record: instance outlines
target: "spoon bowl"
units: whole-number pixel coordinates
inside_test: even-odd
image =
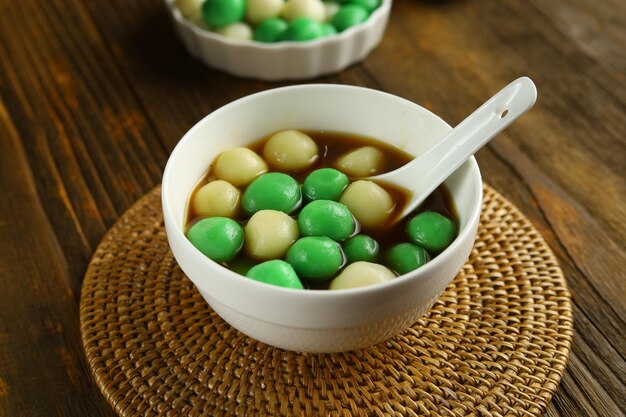
[[[401,219],[412,212],[449,176],[464,162],[519,117],[531,108],[536,101],[537,93],[535,85],[529,77],[521,77],[511,83],[492,97],[460,123],[435,145],[427,151],[407,164],[393,171],[368,178],[375,181],[387,183],[407,189],[411,191],[411,198],[397,219]]]

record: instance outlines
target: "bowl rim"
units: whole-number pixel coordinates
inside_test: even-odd
[[[417,107],[439,123],[443,123],[448,129],[452,129],[446,122],[437,115],[416,103],[392,94],[375,89],[357,86],[340,84],[316,84],[302,84],[273,88],[245,96],[228,103],[206,115],[189,129],[178,142],[170,154],[163,174],[161,195],[163,215],[173,225],[176,237],[185,247],[185,251],[191,254],[208,268],[218,271],[229,279],[233,279],[242,285],[256,291],[281,294],[304,302],[324,298],[340,299],[366,295],[388,290],[391,291],[396,287],[404,285],[409,281],[418,281],[427,280],[432,269],[439,268],[467,239],[472,238],[469,234],[474,232],[472,225],[479,222],[482,205],[483,192],[481,172],[474,156],[470,157],[459,169],[468,164],[476,176],[476,198],[475,203],[469,211],[467,223],[464,228],[460,230],[453,242],[442,252],[418,269],[402,275],[388,281],[374,285],[347,289],[335,290],[295,289],[282,287],[256,281],[239,274],[206,257],[188,240],[174,215],[167,198],[173,162],[185,143],[201,125],[227,111],[232,107],[239,105],[246,101],[257,100],[266,95],[279,94],[284,91],[314,89],[359,90],[380,95],[386,98]],[[195,280],[190,277],[196,286]]]
[[[197,24],[184,17],[176,5],[176,0],[164,0],[172,16],[178,24],[184,26],[196,36],[205,40],[222,44],[238,48],[247,47],[252,47],[268,51],[299,50],[339,43],[356,34],[367,30],[376,25],[378,21],[389,14],[393,0],[381,0],[381,4],[371,13],[366,21],[349,28],[342,32],[332,35],[308,41],[284,41],[273,43],[265,43],[253,40],[233,40],[201,27]]]

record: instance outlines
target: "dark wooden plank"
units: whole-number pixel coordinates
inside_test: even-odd
[[[626,48],[626,29],[623,24],[626,19],[626,4],[618,0],[611,0],[599,2],[590,2],[583,0],[571,0],[547,3],[540,1],[532,0],[531,2],[543,13],[550,18],[552,25],[558,28],[567,38],[569,44],[593,58],[607,69],[612,71],[616,82],[621,74],[626,73],[626,56],[623,52]],[[623,98],[626,92],[609,86],[612,91]]]
[[[48,2],[44,6],[22,2],[3,17],[2,38],[7,40],[0,49],[3,61],[10,64],[2,67],[2,78],[11,80],[19,86],[20,94],[5,90],[16,120],[16,128],[25,141],[26,156],[37,169],[34,173],[38,192],[42,194],[55,231],[66,244],[63,248],[69,258],[80,261],[71,263],[74,295],[77,296],[83,271],[89,256],[106,230],[130,204],[159,181],[167,154],[157,139],[144,140],[151,133],[142,115],[142,110],[110,62],[106,49],[98,44],[99,39],[86,20],[82,26],[71,19],[73,8],[67,6],[61,14]],[[21,39],[31,40],[22,45]]]
[[[581,380],[580,385],[584,387],[594,386],[600,389],[590,390],[589,395],[593,401],[593,406],[598,410],[605,410],[604,415],[611,415],[616,414],[613,410],[626,410],[626,399],[623,395],[623,389],[626,384],[626,360],[622,357],[623,351],[616,350],[610,343],[606,343],[605,337],[597,326],[593,324],[579,308],[575,306],[574,313],[577,320],[577,332],[573,346],[572,355],[576,357],[576,361],[572,361],[571,373],[576,375]]]
[[[67,264],[58,241],[43,209],[36,191],[35,181],[21,145],[18,134],[4,103],[0,100],[0,155],[9,155],[0,166],[0,187],[3,203],[0,207],[0,268],[1,272],[0,291],[3,300],[0,315],[0,415],[13,416],[37,416],[52,415],[67,416],[90,415],[110,416],[114,415],[92,380],[85,362],[78,326],[78,308],[70,286]]]

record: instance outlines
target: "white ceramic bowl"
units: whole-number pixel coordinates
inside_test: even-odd
[[[368,20],[339,34],[316,40],[305,42],[283,42],[268,44],[252,41],[235,41],[204,29],[183,17],[175,5],[175,0],[165,0],[170,11],[176,31],[187,49],[192,55],[211,67],[239,76],[272,81],[311,78],[337,72],[365,58],[380,41],[386,27],[391,7],[392,0],[382,0],[382,4],[371,14]]]
[[[181,139],[168,160],[162,183],[162,201],[166,231],[171,249],[178,263],[213,309],[234,327],[253,338],[271,345],[290,350],[316,352],[333,352],[357,349],[382,341],[407,328],[428,310],[467,260],[475,239],[482,200],[482,184],[478,165],[473,157],[456,170],[445,182],[458,211],[460,232],[454,242],[433,260],[417,270],[380,285],[346,290],[294,290],[261,283],[237,274],[214,262],[199,252],[184,236],[184,225],[190,192],[204,175],[213,159],[225,149],[249,144],[270,133],[284,129],[320,130],[354,133],[383,140],[416,155],[425,151],[450,130],[449,125],[427,110],[411,102],[380,91],[345,85],[315,84],[273,89],[242,98],[211,113],[199,122]]]

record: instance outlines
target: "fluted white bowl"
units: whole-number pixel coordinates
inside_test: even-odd
[[[338,72],[351,65],[364,59],[379,43],[385,31],[391,7],[392,0],[382,0],[381,4],[369,17],[366,21],[338,34],[315,40],[304,42],[280,42],[271,44],[253,41],[242,41],[232,40],[203,28],[183,17],[181,13],[176,7],[175,0],[165,0],[172,17],[176,31],[189,53],[209,66],[239,76],[271,81],[305,79]]]
[[[349,290],[298,290],[279,287],[254,281],[231,271],[206,257],[193,246],[184,235],[187,207],[191,191],[206,173],[213,159],[223,150],[249,144],[275,131],[286,129],[320,130],[350,133],[372,137],[390,143],[415,155],[419,155],[443,137],[451,128],[444,121],[419,105],[380,91],[345,85],[314,84],[278,88],[244,97],[209,114],[188,131],[173,150],[165,168],[162,185],[162,201],[166,231],[171,250],[180,266],[212,308],[225,320],[240,331],[264,343],[289,350],[315,352],[332,352],[358,349],[384,340],[407,328],[427,311],[459,271],[468,257],[476,237],[482,198],[482,184],[478,165],[472,156],[445,181],[459,216],[459,235],[449,247],[427,264],[416,270],[381,284]]]

